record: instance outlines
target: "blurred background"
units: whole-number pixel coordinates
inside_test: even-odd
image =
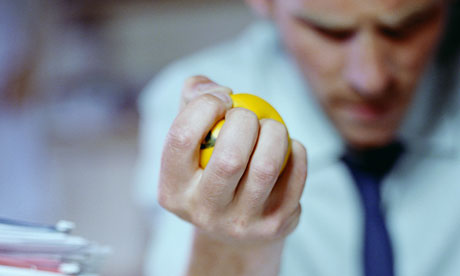
[[[239,32],[254,19],[241,0],[78,0],[0,0],[0,216],[44,223],[53,223],[61,219],[74,221],[77,227],[74,233],[110,246],[113,252],[105,264],[102,275],[141,275],[144,249],[148,235],[148,218],[134,200],[134,178],[137,154],[138,116],[136,105],[138,95],[147,82],[169,62],[202,48],[222,41]]]

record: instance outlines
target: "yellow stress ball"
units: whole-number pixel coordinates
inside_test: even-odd
[[[259,120],[264,119],[272,119],[277,121],[285,125],[284,121],[275,109],[269,103],[257,96],[249,94],[233,94],[229,96],[232,98],[232,108],[239,107],[248,109],[254,112],[257,116]],[[211,157],[217,137],[223,125],[225,120],[219,121],[207,135],[205,139],[201,144],[200,161],[200,167],[205,168]],[[288,151],[285,158],[281,171],[283,170],[286,164],[290,154],[291,148],[291,141],[289,137],[289,142]]]

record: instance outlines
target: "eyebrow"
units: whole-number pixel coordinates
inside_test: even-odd
[[[313,13],[308,13],[305,12],[301,13],[294,13],[295,18],[299,19],[308,24],[317,26],[323,28],[327,29],[342,30],[347,30],[351,29],[356,26],[357,22],[354,20],[347,17],[321,15]]]
[[[391,28],[396,28],[401,27],[418,22],[426,18],[428,18],[437,13],[440,4],[444,0],[433,0],[427,4],[421,3],[423,4],[418,3],[407,7],[396,12],[383,15],[378,19],[379,24],[381,24]],[[294,17],[310,25],[326,29],[330,29],[340,31],[344,31],[352,29],[358,24],[358,22],[348,17],[342,16],[310,13],[305,11],[301,12],[295,12]]]
[[[438,0],[434,0],[426,4],[418,4],[409,6],[395,13],[391,14],[382,15],[379,19],[380,23],[388,27],[395,28],[403,27],[415,23],[428,19],[437,14],[439,10],[442,1]]]

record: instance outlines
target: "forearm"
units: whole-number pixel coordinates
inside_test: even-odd
[[[256,276],[260,275],[267,276],[278,275],[280,266],[281,256],[284,245],[284,239],[262,244],[246,245],[239,244],[239,245],[229,244],[210,238],[198,230],[195,231],[194,240],[190,262],[187,275],[192,276],[220,275],[221,276],[229,275],[234,276],[241,276],[245,275]]]

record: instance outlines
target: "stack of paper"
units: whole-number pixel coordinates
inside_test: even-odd
[[[74,227],[73,223],[66,221],[60,221],[55,226],[40,225],[3,219],[0,218],[0,275],[17,276],[48,276],[71,275],[92,276],[96,275],[103,259],[110,251],[107,247],[100,246],[81,237],[71,235],[70,232]]]

